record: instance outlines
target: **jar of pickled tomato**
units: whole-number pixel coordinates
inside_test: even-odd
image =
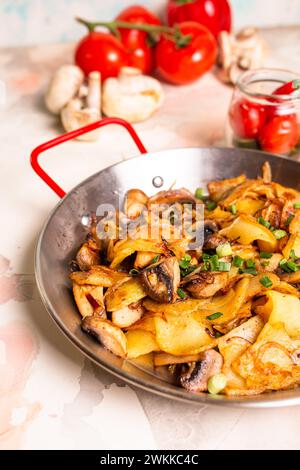
[[[297,154],[300,158],[300,75],[286,70],[270,69],[259,69],[248,71],[240,75],[234,90],[229,110],[228,129],[227,136],[228,144],[238,147],[256,149],[281,155],[291,156]]]

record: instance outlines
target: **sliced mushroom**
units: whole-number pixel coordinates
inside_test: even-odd
[[[177,202],[180,203],[191,203],[195,204],[201,202],[196,199],[192,193],[188,190],[184,188],[178,189],[172,189],[165,191],[161,191],[156,194],[150,198],[149,197],[148,204],[149,209],[152,204],[172,204]]]
[[[138,189],[130,189],[126,194],[124,206],[124,210],[127,217],[131,219],[135,219],[140,216],[142,212],[146,207],[147,202],[148,200],[148,196],[142,191]]]
[[[148,118],[160,107],[163,100],[163,91],[160,82],[152,77],[147,76],[142,74],[139,69],[128,67],[123,67],[119,76],[106,79],[103,88],[103,112],[108,116],[118,117],[133,123],[145,120]]]
[[[144,308],[141,302],[135,302],[119,310],[112,312],[112,322],[116,325],[121,328],[126,328],[132,325],[139,320],[140,320],[144,312]]]
[[[106,315],[103,298],[103,287],[87,285],[83,286],[79,285],[74,282],[73,285],[73,295],[79,311],[82,317],[90,316],[96,314],[106,319]]]
[[[185,288],[193,297],[198,299],[211,297],[215,294],[220,290],[225,288],[228,282],[229,277],[227,272],[200,272],[195,275],[188,278],[188,282],[185,284]]]
[[[225,243],[226,239],[217,233],[219,229],[217,224],[216,223],[216,222],[210,220],[206,220],[204,223],[203,244],[203,249],[206,250],[215,250],[220,244]]]
[[[88,82],[87,95],[85,96],[80,95],[70,100],[66,106],[61,111],[61,118],[63,126],[66,131],[72,131],[89,124],[95,122],[101,118],[101,74],[98,72],[91,72],[88,77]],[[96,140],[99,134],[99,129],[98,129],[77,137],[79,140],[90,141]]]
[[[156,263],[144,269],[141,275],[141,281],[149,297],[158,302],[165,303],[170,303],[175,301],[178,287],[180,282],[180,270],[178,262],[175,257],[170,257]]]
[[[207,391],[208,382],[209,378],[216,374],[221,373],[223,363],[223,359],[222,355],[213,349],[203,352],[203,353],[201,362],[194,362],[190,364],[188,371],[182,374],[180,378],[180,382],[182,387],[192,392],[202,392]]]
[[[126,357],[127,346],[126,345],[126,337],[120,328],[114,325],[108,320],[102,319],[96,316],[85,317],[82,323],[82,329],[86,332],[95,337],[103,346],[114,354],[122,358]]]
[[[77,253],[76,257],[76,261],[81,271],[87,271],[93,267],[93,266],[101,264],[100,263],[100,256],[97,244],[94,240],[90,239],[88,241],[83,244]]]
[[[47,90],[45,98],[45,102],[47,109],[51,112],[55,114],[59,114],[63,108],[78,92],[80,87],[84,80],[84,75],[81,69],[74,65],[63,65],[56,71],[51,80]]]

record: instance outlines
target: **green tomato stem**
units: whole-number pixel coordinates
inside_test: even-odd
[[[132,29],[141,31],[145,32],[149,34],[154,33],[161,34],[165,34],[168,39],[173,40],[178,48],[184,47],[188,45],[193,37],[190,34],[186,35],[182,34],[178,26],[171,27],[162,25],[155,25],[143,23],[133,23],[121,21],[115,21],[107,22],[103,21],[91,22],[77,17],[76,20],[88,28],[89,32],[93,32],[97,27],[104,27],[108,29],[113,35],[119,36],[119,29]]]

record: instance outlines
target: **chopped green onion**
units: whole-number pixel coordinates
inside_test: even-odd
[[[211,211],[215,209],[217,206],[217,204],[213,201],[208,201],[206,204],[206,206],[207,210]]]
[[[273,284],[269,277],[267,276],[265,276],[260,279],[260,283],[266,288],[269,288],[273,286]]]
[[[180,288],[178,288],[177,291],[177,293],[181,299],[185,299],[187,296],[185,292]]]
[[[289,256],[292,261],[294,261],[298,258],[297,257],[295,253],[295,251],[293,248],[290,252],[290,255]]]
[[[244,263],[244,259],[237,255],[235,257],[234,255],[233,261],[233,265],[236,267],[240,267],[238,268],[242,267],[243,263]]]
[[[213,255],[210,259],[210,264],[212,272],[213,271],[217,271],[219,267],[219,262],[218,257],[217,255]]]
[[[266,221],[263,217],[259,217],[258,219],[258,223],[259,223],[264,226],[264,227],[269,228],[271,224],[269,223],[271,222]]]
[[[222,316],[224,314],[220,312],[216,312],[212,314],[207,316],[206,319],[209,320],[214,320]]]
[[[265,262],[261,262],[261,266],[265,267],[269,266],[270,262],[268,261],[263,261]]]
[[[240,274],[245,274],[256,275],[257,273],[257,272],[256,268],[252,267],[248,267],[250,268],[240,268],[239,271]]]
[[[157,255],[152,259],[151,264],[153,264],[157,262],[158,262],[158,261],[160,257],[160,255]]]
[[[255,264],[254,260],[249,259],[249,260],[246,261],[246,264],[247,268],[255,268]]]
[[[237,206],[236,204],[232,204],[230,207],[230,209],[233,215],[236,215],[237,213]]]
[[[189,254],[185,254],[181,260],[180,259],[179,264],[180,268],[185,269],[187,269],[189,267],[191,259],[191,256]]]
[[[129,275],[134,276],[138,276],[140,273],[141,272],[137,269],[132,269],[129,271]]]
[[[221,245],[217,246],[216,251],[217,254],[220,258],[223,257],[232,255],[232,250],[231,246],[229,242],[225,242],[227,243],[219,244]]]
[[[215,334],[215,338],[219,338],[219,337],[223,336],[222,333],[221,333],[218,331],[216,331]]]
[[[300,266],[296,264],[296,263],[292,261],[288,261],[286,264],[286,265],[289,269],[290,271],[295,272],[299,270]]]
[[[218,373],[210,377],[208,381],[208,392],[211,394],[215,395],[220,393],[225,388],[227,383],[227,379],[226,375],[222,373]]]
[[[291,214],[288,218],[285,223],[285,226],[289,226],[293,219],[294,219],[295,215],[293,214]]]
[[[198,269],[198,266],[196,265],[189,265],[187,268],[183,269],[181,267],[181,277],[183,278],[188,275],[192,273],[197,267]]]
[[[219,263],[218,270],[224,272],[229,272],[231,268],[231,263],[227,262],[219,261]]]
[[[195,192],[195,196],[197,199],[201,199],[201,201],[204,197],[204,192],[203,188],[197,188]]]
[[[294,204],[294,208],[296,209],[300,209],[300,202],[298,202]]]
[[[284,230],[283,230],[277,229],[279,230],[275,230],[273,233],[276,239],[279,240],[286,236],[287,234],[288,233]]]
[[[265,259],[269,259],[271,258],[273,254],[271,253],[264,252],[260,252],[260,258]]]

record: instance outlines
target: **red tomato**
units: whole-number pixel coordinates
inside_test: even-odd
[[[244,99],[233,102],[229,112],[229,117],[231,126],[236,136],[237,137],[243,139],[253,139],[257,138],[259,132],[265,122],[266,114],[264,107],[260,104],[251,102],[245,99]]]
[[[146,32],[140,31],[133,29],[119,29],[121,36],[121,40],[125,47],[129,53],[129,65],[140,69],[143,73],[148,74],[152,72],[155,66],[154,59],[154,48],[149,45],[148,36]],[[159,25],[160,21],[159,18],[142,6],[131,6],[124,10],[117,16],[116,21],[123,21],[138,24],[150,24]]]
[[[172,39],[165,35],[162,35],[156,47],[156,58],[157,68],[161,76],[166,80],[175,84],[187,84],[199,78],[213,66],[216,60],[217,54],[217,45],[213,35],[209,32],[207,28],[194,22],[185,22],[179,25],[180,32],[185,36],[191,35],[191,40],[187,45],[179,47]]]
[[[83,71],[87,75],[93,71],[101,71],[102,81],[109,77],[117,76],[121,67],[128,65],[128,56],[124,46],[120,41],[111,34],[96,31],[90,33],[81,40],[78,45],[75,52],[75,62]]]
[[[262,149],[263,150],[273,153],[282,154],[289,154],[298,142],[299,134],[296,114],[290,114],[288,115],[274,115],[261,130],[259,137],[259,142]]]
[[[168,24],[172,26],[173,24],[188,21],[194,21],[204,25],[210,30],[215,37],[217,37],[221,30],[231,31],[231,10],[228,0],[169,0],[167,7],[167,14]]]

